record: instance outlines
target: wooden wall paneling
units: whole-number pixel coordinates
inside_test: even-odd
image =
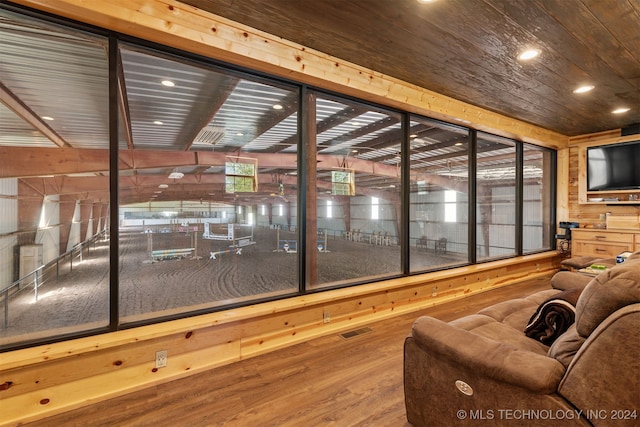
[[[598,141],[607,140],[614,138],[619,138],[621,135],[621,129],[614,129],[606,131],[570,137],[569,136],[568,143],[569,146],[579,146],[583,144],[598,143]]]
[[[0,416],[0,425],[20,419],[36,417],[51,410],[64,411],[92,401],[100,400],[154,384],[178,376],[183,376],[240,360],[239,324],[200,327],[195,331],[188,330],[155,338],[138,340],[131,332],[114,334],[129,336],[122,344],[92,351],[68,352],[74,356],[57,357],[53,360],[47,360],[47,348],[40,347],[42,362],[36,355],[34,363],[0,371],[1,383],[10,382],[11,386],[6,390],[2,390],[0,396],[6,409]],[[169,361],[167,368],[155,369],[155,351],[168,348]],[[148,327],[149,331],[163,328]],[[58,347],[54,344],[50,349]]]
[[[640,139],[640,135],[621,137],[618,129],[613,131],[579,136],[570,138],[569,147],[569,220],[579,222],[581,227],[598,225],[605,222],[599,217],[607,212],[619,215],[640,215],[640,206],[597,203],[589,203],[586,191],[586,150],[587,146],[602,145],[632,141]]]

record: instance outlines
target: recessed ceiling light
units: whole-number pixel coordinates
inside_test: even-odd
[[[624,108],[619,108],[612,111],[613,114],[621,114],[629,111],[630,109],[631,108],[622,107]]]
[[[435,1],[436,0],[417,0],[418,2],[419,3],[423,3],[421,4],[427,3],[431,3]]]
[[[168,185],[166,184],[161,184],[157,187],[162,188],[168,188]]]
[[[538,56],[541,52],[539,49],[529,49],[524,51],[518,56],[519,61],[520,60],[529,60],[534,58]]]
[[[236,136],[242,136],[245,135],[241,132],[238,132],[237,131]]]
[[[585,85],[577,88],[572,92],[577,94],[581,93],[585,93],[590,91],[594,89],[596,87],[592,85]]]
[[[167,177],[170,179],[180,179],[184,177],[184,174],[179,172],[173,172]]]
[[[457,142],[453,145],[457,146],[461,146],[464,144],[461,142]]]
[[[155,194],[160,194],[163,192],[159,190],[158,191],[154,191]]]
[[[42,118],[43,120],[52,121],[55,119],[49,116],[42,116]]]
[[[280,110],[283,109],[283,106],[279,104],[274,104],[272,108],[276,110]]]
[[[175,83],[169,80],[164,80],[160,83],[162,83],[162,85],[169,87],[174,87],[175,85]]]
[[[159,125],[163,125],[163,122],[158,120],[157,120],[153,122],[154,124]]]

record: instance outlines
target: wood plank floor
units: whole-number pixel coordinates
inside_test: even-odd
[[[418,312],[370,324],[371,331],[348,339],[335,335],[324,337],[203,373],[146,389],[25,425],[38,426],[234,426],[306,426],[409,426],[405,418],[402,370],[403,366],[403,342],[417,316],[424,314],[448,321],[476,311],[480,308],[503,300],[524,296],[549,287],[548,278],[532,280],[483,293]]]

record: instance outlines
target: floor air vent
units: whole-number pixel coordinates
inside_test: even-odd
[[[343,339],[348,339],[367,333],[374,331],[372,329],[368,327],[364,327],[356,330],[346,332],[339,334]]]

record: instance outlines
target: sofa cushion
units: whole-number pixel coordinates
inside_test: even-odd
[[[571,289],[576,288],[584,289],[589,282],[593,279],[593,276],[582,274],[577,272],[563,271],[558,271],[551,279],[551,285],[554,289],[563,290]]]
[[[507,345],[519,350],[528,351],[543,355],[547,354],[549,348],[545,344],[533,340],[525,335],[523,331],[532,314],[541,303],[552,295],[557,294],[558,290],[546,290],[535,293],[524,298],[519,298],[501,302],[485,308],[474,314],[451,321],[450,324],[456,327]]]
[[[494,304],[479,311],[478,314],[489,316],[497,321],[508,325],[521,332],[523,331],[530,318],[540,304],[552,296],[558,293],[556,290],[544,290],[533,294],[523,298],[518,298]]]
[[[478,314],[474,314],[449,322],[453,326],[458,328],[509,346],[515,349],[532,352],[543,355],[547,355],[548,347],[525,336],[522,332],[504,323],[497,321],[489,316]]]
[[[590,256],[579,256],[577,257],[572,257],[564,260],[560,263],[562,267],[569,269],[575,269],[575,270],[587,267],[602,258],[598,258]]]
[[[569,329],[557,339],[553,343],[549,349],[548,356],[556,359],[566,368],[568,367],[576,353],[580,348],[586,339],[578,334],[575,323],[569,327]]]
[[[612,313],[625,306],[640,302],[640,252],[636,252],[624,262],[596,276],[585,288],[576,306],[576,325],[578,333],[584,337],[588,337],[599,324]]]

